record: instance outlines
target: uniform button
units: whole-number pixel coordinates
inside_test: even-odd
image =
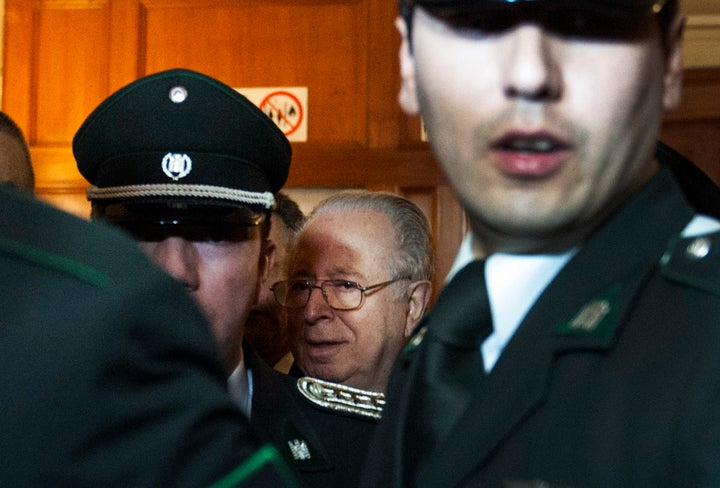
[[[176,86],[171,88],[169,93],[169,97],[172,102],[177,104],[182,103],[187,99],[188,93],[186,88],[182,86]]]
[[[711,243],[709,239],[704,237],[699,237],[692,241],[687,247],[686,252],[690,258],[699,260],[706,257],[710,252],[711,247]]]

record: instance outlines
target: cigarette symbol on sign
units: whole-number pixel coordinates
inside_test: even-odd
[[[303,120],[303,108],[298,98],[291,93],[284,91],[278,91],[270,94],[260,103],[260,109],[288,136],[293,133],[300,127]]]

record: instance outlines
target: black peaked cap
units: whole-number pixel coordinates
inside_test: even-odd
[[[105,202],[181,201],[189,201],[229,206],[260,205],[271,208],[274,194],[286,183],[291,157],[291,145],[280,129],[255,105],[235,90],[217,80],[200,73],[184,69],[174,69],[143,77],[112,94],[93,111],[78,130],[73,140],[73,152],[80,172],[92,185],[88,192],[88,199],[94,203]]]

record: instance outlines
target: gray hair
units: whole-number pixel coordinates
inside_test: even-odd
[[[376,192],[364,190],[348,190],[336,193],[318,203],[306,220],[306,225],[318,216],[337,212],[350,211],[373,211],[386,215],[394,229],[398,252],[396,258],[388,264],[393,278],[408,278],[414,281],[423,280],[432,280],[434,269],[434,258],[431,234],[429,222],[423,212],[410,200],[389,192]]]

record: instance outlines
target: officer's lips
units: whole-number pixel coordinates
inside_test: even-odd
[[[560,169],[572,153],[572,145],[558,137],[545,132],[524,133],[520,132],[510,132],[493,141],[490,146],[494,164],[502,173],[512,177],[525,178],[542,178],[552,175]]]

